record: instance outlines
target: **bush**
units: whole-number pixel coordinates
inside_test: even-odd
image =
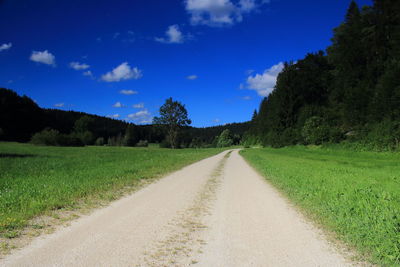
[[[170,143],[166,140],[163,140],[160,144],[160,148],[171,148],[171,147]]]
[[[363,130],[359,132],[359,134],[353,139],[359,139],[357,141],[369,149],[380,151],[392,151],[400,149],[400,123],[395,121],[387,120],[383,120],[382,122],[365,126]]]
[[[113,137],[109,137],[108,140],[107,145],[110,146],[123,146],[124,144],[124,139],[121,134],[118,135]]]
[[[43,145],[54,146],[58,145],[58,139],[60,134],[59,131],[52,129],[45,128],[44,130],[33,135],[31,139],[31,143],[38,145]]]
[[[138,147],[148,147],[148,141],[146,140],[141,140],[135,145]]]
[[[57,146],[82,146],[84,145],[80,139],[73,135],[70,135],[62,134],[58,131],[53,129],[46,128],[46,129],[33,135],[31,139],[31,143],[38,145]]]
[[[312,117],[308,118],[305,123],[302,129],[302,136],[306,144],[312,144],[319,145],[330,140],[330,128],[321,117],[313,116]]]
[[[88,131],[83,131],[85,132],[76,132],[75,131],[74,136],[78,138],[86,145],[92,145],[94,142],[94,138],[95,138],[92,132]]]
[[[218,138],[217,143],[217,147],[228,147],[232,145],[233,145],[233,140],[230,133],[229,129],[225,129],[220,135]]]
[[[100,137],[96,139],[95,144],[97,146],[103,146],[105,143],[105,141],[103,137]]]

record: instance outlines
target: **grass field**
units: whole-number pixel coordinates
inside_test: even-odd
[[[72,208],[85,200],[90,201],[94,199],[105,199],[112,200],[121,195],[120,189],[137,185],[139,180],[156,177],[178,169],[188,164],[221,152],[221,149],[185,149],[179,150],[161,149],[153,147],[147,148],[113,147],[83,147],[79,148],[63,147],[45,147],[14,143],[0,143],[0,236],[12,237],[18,234],[18,230],[24,228],[29,220],[48,211],[64,208]]]
[[[400,153],[353,152],[348,150],[319,148],[293,147],[280,149],[246,149],[240,153],[274,185],[303,210],[313,219],[337,235],[337,237],[356,249],[370,261],[387,266],[400,265]]]

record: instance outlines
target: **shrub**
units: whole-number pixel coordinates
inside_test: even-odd
[[[171,147],[170,143],[166,140],[163,140],[160,144],[160,148],[171,148]]]
[[[227,147],[232,145],[233,144],[233,140],[230,133],[229,129],[225,129],[220,135],[218,138],[217,143],[217,147]]]
[[[43,145],[54,146],[58,145],[58,139],[60,134],[59,131],[52,129],[47,128],[33,135],[31,139],[31,143],[38,145]]]
[[[148,147],[148,141],[146,140],[141,140],[135,145],[138,147]]]
[[[400,149],[400,123],[395,121],[387,120],[383,120],[382,122],[374,124],[367,125],[359,134],[358,138],[360,143],[364,146],[370,149],[380,151],[384,150],[385,151],[391,151]]]
[[[313,117],[308,118],[305,123],[302,129],[302,136],[306,144],[312,144],[319,145],[323,143],[324,142],[329,141],[330,133],[330,128],[321,117],[315,116],[311,116]]]
[[[80,139],[73,135],[71,135],[61,134],[59,131],[52,129],[47,128],[33,135],[31,139],[31,143],[38,145],[57,146],[82,146],[84,145]]]
[[[86,145],[92,145],[94,141],[94,136],[92,132],[88,131],[83,131],[85,132],[76,132],[75,131],[74,136],[78,138]]]
[[[103,146],[105,143],[105,141],[103,137],[100,137],[96,139],[95,144],[97,146]]]

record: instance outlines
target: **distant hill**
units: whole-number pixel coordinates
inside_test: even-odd
[[[124,135],[128,126],[134,129],[139,140],[146,140],[153,143],[159,143],[163,141],[165,137],[161,128],[156,125],[137,125],[123,121],[101,116],[75,111],[66,111],[55,109],[45,109],[38,106],[32,99],[27,96],[20,96],[15,92],[9,89],[0,88],[0,140],[5,141],[27,142],[31,139],[32,135],[46,128],[54,129],[64,134],[69,134],[74,130],[75,122],[84,116],[88,116],[93,120],[90,129],[96,138],[101,137],[105,139]],[[211,144],[214,140],[223,130],[229,129],[232,135],[236,135],[239,139],[249,128],[249,123],[234,123],[221,126],[207,127],[203,128],[187,127],[183,130],[183,139],[186,144],[190,144],[192,139],[201,140],[201,142]]]

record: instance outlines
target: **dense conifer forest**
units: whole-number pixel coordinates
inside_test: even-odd
[[[359,7],[353,0],[348,9],[344,22],[333,30],[332,43],[326,50],[308,54],[302,59],[295,62],[287,62],[283,70],[278,77],[275,90],[261,102],[259,110],[253,114],[251,130],[246,134],[245,143],[277,147],[299,144],[313,144],[347,142],[371,149],[380,149],[391,150],[399,148],[400,136],[400,0],[374,0],[372,6]]]

